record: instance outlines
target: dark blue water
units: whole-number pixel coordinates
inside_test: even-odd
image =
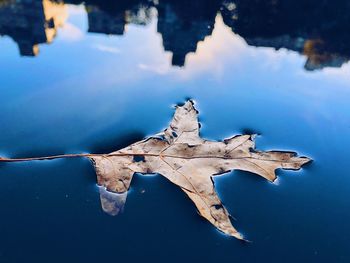
[[[207,139],[220,140],[235,134],[258,133],[257,148],[263,150],[291,150],[312,158],[314,162],[298,172],[279,171],[278,184],[272,184],[255,175],[243,172],[235,172],[214,179],[218,192],[226,207],[237,220],[233,224],[253,243],[243,243],[223,235],[198,215],[194,206],[181,190],[161,176],[135,176],[123,213],[114,217],[102,212],[94,170],[87,159],[79,159],[0,164],[0,199],[1,209],[0,232],[0,262],[271,262],[350,262],[350,220],[349,198],[350,184],[348,165],[350,138],[350,63],[330,64],[322,61],[312,68],[304,68],[307,58],[302,52],[288,47],[277,50],[271,45],[248,44],[248,40],[236,33],[223,21],[223,15],[214,13],[212,32],[181,62],[174,60],[176,52],[165,51],[167,40],[170,44],[179,40],[157,32],[160,27],[155,8],[146,25],[130,21],[123,35],[87,33],[91,29],[85,7],[81,5],[67,5],[63,12],[67,17],[51,44],[39,44],[40,53],[33,57],[28,54],[19,54],[17,41],[5,34],[0,40],[0,156],[23,157],[88,152],[110,152],[165,129],[172,116],[174,104],[193,98],[200,113],[201,135]],[[158,8],[159,15],[166,9]]]

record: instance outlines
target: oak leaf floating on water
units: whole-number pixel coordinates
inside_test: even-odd
[[[78,157],[83,156],[91,159],[96,171],[98,184],[105,187],[107,191],[101,190],[101,203],[105,210],[115,215],[120,211],[113,207],[113,202],[119,204],[124,202],[134,173],[156,173],[165,177],[183,190],[196,206],[200,215],[206,219],[222,232],[238,239],[244,238],[232,225],[229,214],[216,193],[212,177],[234,170],[242,170],[257,174],[272,182],[276,179],[275,170],[279,168],[297,170],[303,165],[311,160],[306,157],[298,157],[292,152],[268,151],[267,152],[255,150],[254,135],[240,135],[221,141],[211,141],[202,139],[199,134],[198,112],[194,107],[193,101],[188,101],[182,106],[177,106],[174,116],[168,128],[156,135],[133,144],[120,150],[107,154],[87,154],[65,155],[38,158],[16,159],[0,159],[0,161],[18,161],[39,160],[70,157]],[[119,193],[114,201],[112,195],[108,195],[108,191]]]

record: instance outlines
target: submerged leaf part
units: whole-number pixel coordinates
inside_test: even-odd
[[[123,212],[123,211],[127,196],[127,192],[121,193],[115,193],[108,191],[103,187],[99,187],[100,198],[102,210],[106,213],[112,216],[115,216]]]
[[[232,225],[229,214],[216,193],[212,177],[234,170],[240,170],[252,172],[274,182],[276,178],[275,170],[279,168],[297,170],[311,159],[304,157],[297,157],[295,153],[272,151],[265,152],[255,150],[254,135],[240,135],[225,140],[221,142],[204,140],[199,135],[198,113],[192,101],[188,101],[182,106],[178,106],[169,127],[157,135],[135,143],[127,147],[109,154],[86,156],[93,161],[97,176],[98,184],[106,187],[109,192],[126,193],[129,188],[134,173],[158,173],[180,187],[195,204],[200,214],[222,232],[240,239],[244,238]]]

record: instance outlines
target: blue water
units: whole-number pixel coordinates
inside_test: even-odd
[[[7,36],[0,37],[0,156],[23,157],[88,152],[110,152],[165,129],[174,111],[173,106],[192,97],[200,113],[201,135],[207,139],[220,140],[240,133],[258,133],[257,148],[263,150],[291,150],[312,158],[314,162],[300,171],[279,171],[278,184],[272,184],[255,175],[243,172],[237,172],[214,178],[218,193],[227,208],[236,219],[233,223],[252,243],[243,243],[223,235],[198,215],[194,206],[181,190],[160,176],[135,176],[123,213],[114,217],[102,212],[95,174],[89,160],[82,159],[25,162],[0,165],[0,198],[1,210],[0,233],[0,262],[271,262],[350,262],[350,213],[349,204],[350,182],[348,169],[350,120],[350,63],[345,63],[340,67],[309,71],[304,70],[305,56],[291,50],[251,46],[224,24],[221,15],[217,16],[212,35],[199,42],[196,53],[187,54],[185,67],[171,66],[171,52],[165,52],[162,45],[162,36],[157,32],[157,16],[147,25],[129,24],[123,36],[88,33],[87,15],[82,5],[70,5],[65,25],[59,28],[55,40],[50,44],[41,44],[39,56],[33,57],[20,56],[15,42]]]

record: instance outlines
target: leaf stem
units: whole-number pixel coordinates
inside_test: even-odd
[[[102,156],[106,157],[121,156],[159,156],[158,154],[138,153],[126,153],[120,152],[120,153],[100,154],[64,154],[60,155],[44,156],[39,157],[19,158],[4,158],[0,157],[0,163],[3,162],[23,162],[30,161],[45,160],[49,160],[65,158],[70,158],[89,157],[93,157]]]
[[[88,157],[92,157],[100,154],[64,154],[62,155],[58,155],[39,157],[20,158],[1,158],[0,156],[0,162],[23,162],[27,161],[44,160],[50,160],[64,158],[69,158]]]

